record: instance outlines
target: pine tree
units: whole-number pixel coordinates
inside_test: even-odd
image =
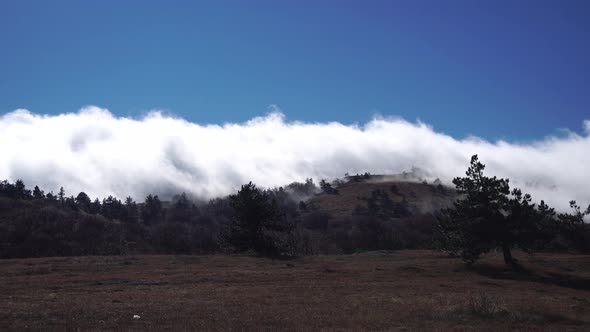
[[[152,196],[150,193],[146,198],[141,210],[141,214],[143,221],[145,225],[151,225],[160,223],[163,219],[164,215],[162,204],[158,196],[156,195]]]
[[[36,199],[43,199],[45,198],[44,193],[38,186],[35,186],[33,192],[33,198]]]
[[[167,211],[166,214],[166,219],[170,222],[190,223],[195,217],[199,216],[199,210],[188,198],[185,192],[176,197],[175,201]]]
[[[63,187],[60,187],[60,189],[57,196],[60,203],[63,205],[65,201],[65,191]]]
[[[233,215],[230,223],[221,235],[221,239],[224,244],[230,246],[234,251],[239,252],[253,251],[261,255],[273,257],[290,255],[290,242],[293,229],[293,225],[286,223],[276,201],[270,198],[267,192],[259,189],[251,182],[242,186],[238,193],[229,197],[231,207],[233,211]]]
[[[89,197],[86,193],[82,192],[80,192],[75,199],[77,205],[81,210],[86,212],[90,212],[91,201]]]
[[[89,213],[92,214],[99,214],[102,208],[100,200],[99,200],[97,196],[95,199],[90,205]]]
[[[339,193],[337,189],[333,187],[330,183],[323,179],[320,182],[320,187],[321,191],[325,194],[332,194],[336,195]]]
[[[125,208],[126,212],[125,217],[124,219],[126,223],[131,224],[137,224],[139,219],[139,214],[137,204],[130,196],[126,198],[125,203]]]
[[[30,190],[27,190],[23,180],[19,179],[15,182],[15,193],[16,199],[29,199],[32,197],[31,192]]]
[[[439,218],[437,242],[441,249],[460,257],[468,264],[472,264],[483,254],[495,249],[501,249],[506,264],[511,267],[518,268],[518,264],[512,255],[512,249],[517,247],[526,251],[534,250],[541,240],[553,235],[548,224],[552,224],[554,212],[544,202],[536,209],[529,194],[524,194],[518,189],[510,191],[508,179],[500,179],[496,177],[488,177],[483,174],[485,167],[478,159],[477,155],[473,155],[465,177],[458,177],[453,180],[461,199],[454,203],[454,207],[443,210]]]

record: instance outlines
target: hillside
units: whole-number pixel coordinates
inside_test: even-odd
[[[205,201],[195,201],[182,192],[171,201],[162,201],[155,195],[149,195],[138,202],[129,196],[124,201],[112,196],[92,201],[83,191],[76,195],[46,194],[36,186],[31,191],[18,179],[14,184],[7,181],[0,182],[0,258],[23,258],[27,257],[138,254],[209,254],[226,252],[226,243],[220,242],[220,236],[234,220],[234,209],[231,203],[233,195]],[[395,175],[374,175],[366,174],[347,177],[330,183],[320,180],[319,187],[310,179],[271,189],[263,188],[259,190],[264,200],[277,208],[276,222],[284,224],[289,231],[285,238],[272,240],[289,245],[289,255],[344,254],[374,250],[433,249],[438,211],[453,204],[457,197],[455,190],[444,186],[438,180],[428,184],[416,170],[412,172]],[[556,250],[572,249],[588,253],[588,228],[570,231],[564,228],[547,247]]]
[[[38,189],[31,191],[21,182],[18,187],[4,180],[0,193],[0,240],[0,257],[22,257],[153,253],[198,254],[222,252],[218,240],[220,232],[229,222],[233,213],[227,196],[204,202],[193,202],[184,194],[177,195],[173,201],[161,201],[155,196],[150,195],[141,203],[128,198],[125,202],[110,196],[102,200],[91,201],[85,193],[59,199],[54,195],[43,196]],[[283,188],[267,190],[268,195],[280,205],[286,220],[297,227],[294,250],[300,254],[326,254],[349,253],[367,250],[419,249],[430,248],[435,215],[440,208],[450,205],[454,198],[454,191],[439,184],[427,184],[400,176],[376,176],[364,175],[336,181],[337,194],[318,193],[319,189],[311,180],[301,183],[293,183]]]
[[[387,194],[393,202],[399,203],[405,200],[410,208],[413,215],[420,214],[435,213],[442,208],[450,206],[456,197],[453,189],[437,184],[431,184],[420,182],[394,178],[389,178],[381,176],[373,176],[365,180],[342,182],[337,186],[338,194],[322,194],[312,197],[309,201],[310,205],[327,212],[336,217],[345,217],[352,216],[356,206],[367,207],[366,199],[370,198],[372,192],[379,190]]]

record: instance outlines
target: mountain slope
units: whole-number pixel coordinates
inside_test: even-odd
[[[388,180],[387,178],[372,176],[368,180],[343,182],[337,186],[338,194],[320,194],[315,196],[308,200],[308,204],[318,209],[329,213],[335,217],[345,217],[352,216],[357,207],[367,208],[367,199],[369,199],[374,191],[381,191],[387,194],[390,200],[397,203],[405,201],[414,215],[419,214],[428,214],[435,213],[442,208],[449,207],[455,199],[456,195],[453,189],[437,184],[430,184],[404,180]]]

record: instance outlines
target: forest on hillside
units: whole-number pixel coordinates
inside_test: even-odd
[[[356,203],[345,202],[352,211],[349,215],[336,214],[323,206],[319,198],[326,197],[337,202],[341,197],[340,191],[349,185],[369,182],[373,177],[368,173],[330,182],[322,180],[318,186],[311,179],[272,189],[262,189],[251,183],[246,184],[235,194],[206,201],[193,200],[183,192],[170,201],[163,201],[156,195],[149,195],[139,202],[128,196],[123,200],[112,196],[93,200],[84,192],[68,196],[64,187],[56,194],[44,191],[37,186],[30,190],[22,180],[0,182],[0,258],[55,256],[149,254],[201,254],[247,252],[268,256],[287,257],[306,255],[350,253],[373,250],[419,249],[439,249],[464,258],[469,241],[490,244],[475,255],[503,246],[499,242],[505,243],[510,232],[510,248],[580,252],[590,252],[590,226],[582,221],[590,209],[584,211],[572,201],[572,213],[556,213],[543,203],[536,207],[528,196],[516,191],[509,192],[506,184],[499,183],[497,201],[503,213],[486,219],[486,202],[468,201],[470,197],[481,197],[481,191],[471,196],[471,184],[455,178],[456,189],[445,187],[438,183],[415,183],[441,198],[454,203],[455,208],[442,208],[425,211],[412,202],[420,201],[415,192],[402,192],[395,183],[389,184],[389,190],[373,189],[364,197],[356,197]],[[465,231],[465,226],[457,223],[461,211],[471,213],[470,220],[494,220],[494,229],[484,222],[479,225],[481,229]],[[523,233],[532,239],[524,246]],[[468,203],[477,210],[460,207]],[[480,173],[480,181],[490,181]],[[531,220],[530,225],[525,225],[523,220]],[[518,220],[511,220],[509,216],[517,216]],[[503,223],[509,226],[497,228]]]
[[[91,200],[85,192],[67,196],[63,188],[56,194],[46,193],[36,186],[30,191],[21,180],[11,183],[6,180],[0,183],[0,257],[68,256],[73,255],[114,255],[130,253],[191,254],[206,254],[231,251],[220,240],[221,231],[229,225],[234,215],[230,202],[230,196],[203,201],[193,201],[184,193],[177,194],[171,201],[163,201],[156,195],[149,195],[140,203],[129,197],[123,200],[112,196]],[[353,216],[346,218],[337,218],[306,200],[317,195],[338,195],[333,186],[322,180],[320,189],[310,178],[304,184],[296,182],[283,187],[271,189],[255,189],[264,194],[264,199],[276,205],[277,214],[273,218],[289,225],[293,254],[348,253],[365,250],[384,250],[428,247],[432,236],[432,226],[435,220],[432,214],[420,215],[406,203],[395,203],[383,191],[376,191],[366,201],[360,201]],[[405,223],[393,219],[406,218]]]

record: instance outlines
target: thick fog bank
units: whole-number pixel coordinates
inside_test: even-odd
[[[140,119],[115,117],[108,110],[95,107],[85,107],[77,113],[66,113],[58,115],[38,115],[22,109],[0,116],[0,178],[13,181],[21,177],[29,187],[38,184],[42,189],[55,191],[63,185],[68,195],[85,191],[92,197],[112,194],[122,198],[129,195],[141,201],[150,192],[167,197],[182,191],[204,198],[229,194],[245,182],[252,181],[261,186],[272,187],[311,177],[316,180],[366,172],[385,174],[398,173],[416,167],[427,171],[430,179],[439,178],[448,184],[453,177],[463,175],[472,154],[478,154],[487,167],[487,174],[510,178],[512,186],[517,186],[532,194],[535,200],[543,199],[561,209],[567,209],[569,199],[575,199],[584,205],[590,203],[590,121],[584,121],[584,135],[570,133],[562,137],[551,137],[532,143],[489,142],[475,137],[461,140],[436,132],[429,125],[396,119],[376,119],[361,126],[353,126],[336,123],[312,123],[288,122],[281,113],[277,112],[242,123],[229,123],[222,125],[202,125],[153,112]]]

